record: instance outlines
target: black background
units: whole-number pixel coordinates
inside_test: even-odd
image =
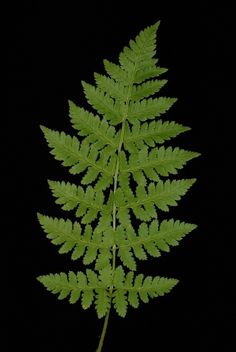
[[[142,304],[138,310],[130,308],[126,320],[112,314],[103,352],[130,351],[157,351],[184,350],[213,351],[218,347],[223,351],[231,351],[230,330],[233,322],[232,313],[229,249],[230,233],[225,223],[232,224],[227,207],[230,198],[229,189],[221,184],[228,168],[227,152],[231,147],[228,137],[231,120],[228,104],[231,65],[230,40],[230,3],[215,4],[208,1],[173,2],[169,1],[119,2],[92,2],[68,1],[60,3],[41,1],[23,1],[17,6],[13,6],[10,13],[9,60],[9,117],[4,135],[6,139],[8,162],[14,169],[9,173],[10,189],[2,189],[2,194],[12,199],[5,220],[10,232],[11,247],[8,264],[14,271],[14,288],[11,306],[13,317],[9,340],[26,351],[95,351],[102,325],[93,309],[84,312],[79,305],[70,305],[66,301],[59,301],[45,290],[35,279],[38,275],[54,272],[83,269],[82,264],[72,263],[68,255],[58,255],[55,246],[51,245],[42,232],[36,219],[36,211],[54,216],[64,216],[63,212],[54,203],[48,188],[46,179],[75,181],[49,154],[38,124],[72,133],[69,121],[67,99],[87,107],[82,91],[80,80],[93,83],[93,72],[104,73],[102,60],[106,58],[115,62],[124,45],[142,29],[160,19],[161,25],[158,34],[158,56],[162,66],[170,68],[165,77],[170,81],[163,91],[163,95],[178,97],[178,101],[166,117],[192,127],[191,131],[175,140],[176,145],[201,152],[202,157],[190,162],[180,175],[184,177],[198,177],[198,182],[179,204],[178,208],[171,209],[170,215],[199,225],[198,229],[168,254],[164,254],[160,259],[152,259],[147,263],[139,263],[138,269],[146,274],[159,275],[180,278],[180,283],[171,293],[146,305]],[[15,261],[12,266],[12,252]]]

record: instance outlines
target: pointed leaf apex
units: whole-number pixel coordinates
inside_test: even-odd
[[[155,23],[154,23],[153,27],[157,30],[159,27],[161,23],[161,21],[159,20]]]
[[[41,219],[43,215],[41,213],[37,212],[36,215],[38,220],[40,221],[40,219]]]
[[[36,280],[40,282],[41,283],[45,282],[44,281],[44,277],[42,275],[37,277],[36,276]]]
[[[48,129],[48,128],[42,125],[39,125],[39,126],[43,133],[45,133]]]
[[[70,109],[73,107],[77,106],[76,105],[73,101],[69,100],[68,99],[68,104]]]
[[[175,286],[181,281],[179,279],[173,279],[174,286]]]

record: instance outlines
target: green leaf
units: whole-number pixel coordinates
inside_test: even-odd
[[[49,129],[43,126],[40,126],[48,143],[49,147],[53,150],[51,150],[51,154],[53,154],[56,160],[63,161],[62,165],[65,166],[71,166],[77,163],[80,159],[81,158],[80,149],[81,148],[79,140],[75,137],[70,137],[72,136],[67,135],[63,132],[60,133],[60,132]]]
[[[125,266],[131,270],[136,270],[136,263],[134,259],[133,255],[131,251],[131,247],[125,246],[127,247],[123,247],[119,248],[118,255]]]
[[[134,83],[139,84],[137,83],[141,83],[151,78],[158,77],[163,74],[167,72],[168,70],[169,69],[153,65],[148,66],[144,67],[136,72],[134,80]]]
[[[122,317],[126,316],[128,302],[127,301],[126,293],[122,286],[124,286],[125,274],[123,268],[119,265],[115,270],[113,284],[116,289],[114,293],[113,294],[113,301],[114,307],[119,315]]]
[[[64,273],[56,274],[52,274],[40,276],[36,279],[40,282],[45,286],[47,290],[55,294],[59,294],[58,299],[64,299],[70,295],[69,303],[74,303],[78,301],[81,296],[81,304],[83,309],[89,308],[92,304],[95,294],[95,305],[97,313],[99,318],[105,316],[110,306],[110,302],[109,293],[106,288],[103,282],[99,280],[96,273],[91,270],[87,270],[86,275],[80,271],[76,274],[70,271],[68,275]],[[89,278],[89,282],[87,281],[87,277]]]
[[[85,95],[89,104],[101,114],[102,114],[108,121],[109,119],[111,124],[116,125],[121,122],[120,104],[116,102],[110,97],[106,94],[97,88],[85,82],[82,82],[82,83],[84,90]]]
[[[125,278],[125,273],[122,267],[123,266],[118,266],[115,271],[114,274],[114,278],[113,283],[116,288],[121,288],[123,285]]]
[[[116,197],[117,207],[118,207],[117,214],[118,218],[120,218],[120,222],[125,226],[129,226],[131,222],[126,221],[126,219],[130,218],[129,209],[131,209],[136,217],[137,218],[143,221],[150,221],[155,215],[150,205],[154,205],[158,208],[163,211],[169,211],[169,206],[177,206],[177,201],[181,199],[181,196],[185,195],[189,188],[195,183],[196,179],[189,179],[185,180],[183,179],[181,180],[174,180],[172,181],[168,180],[164,182],[160,180],[156,186],[153,182],[148,185],[148,192],[146,192],[145,187],[141,185],[136,187],[136,197],[133,196],[127,197],[122,190],[118,188],[117,192],[119,196]],[[126,214],[125,217],[119,215],[121,214]]]
[[[85,139],[81,144],[80,144],[77,138],[66,135],[62,131],[61,133],[42,127],[47,141],[49,145],[52,149],[51,153],[55,156],[55,159],[62,161],[64,166],[72,166],[69,171],[73,174],[79,174],[89,168],[82,180],[82,184],[87,184],[95,180],[100,174],[100,179],[96,186],[96,190],[101,189],[106,189],[112,182],[116,160],[116,156],[109,146],[99,152],[97,144],[89,145]]]
[[[90,246],[88,247],[87,248],[87,249],[83,259],[83,263],[86,265],[88,265],[92,263],[97,257],[97,254],[98,248]]]
[[[177,205],[177,201],[181,199],[182,196],[186,194],[186,193],[189,189],[196,181],[196,179],[190,179],[184,180],[176,180],[163,182],[161,181],[157,184],[154,196],[152,194],[153,185],[151,183],[148,188],[149,192],[148,197],[144,200],[148,202],[149,200],[153,198],[154,200],[155,205],[160,209],[164,211],[169,211],[169,206],[175,206]]]
[[[140,101],[136,102],[131,102],[129,106],[128,115],[128,119],[132,124],[137,122],[137,120],[144,121],[148,119],[152,119],[161,115],[165,113],[177,100],[176,98],[161,97],[159,98],[154,98],[144,99]]]
[[[101,282],[109,288],[112,284],[112,270],[110,265],[107,266],[99,271],[99,278]]]
[[[82,81],[85,97],[96,113],[92,113],[69,101],[71,123],[81,139],[41,126],[42,130],[54,157],[67,167],[72,175],[82,174],[80,183],[86,187],[67,182],[49,181],[49,185],[56,202],[66,211],[74,210],[80,222],[49,217],[38,213],[39,221],[45,233],[52,243],[59,246],[59,253],[70,253],[73,260],[82,259],[84,266],[94,263],[95,271],[87,269],[85,273],[79,271],[39,276],[38,280],[51,292],[58,295],[58,300],[67,298],[71,304],[81,300],[82,309],[87,309],[94,305],[99,318],[106,316],[112,304],[119,316],[126,317],[128,305],[137,308],[141,302],[147,303],[152,298],[166,294],[177,284],[178,280],[159,277],[144,276],[140,273],[134,274],[137,259],[146,260],[148,256],[159,257],[163,252],[167,252],[197,226],[172,219],[159,222],[158,210],[169,212],[169,207],[175,205],[194,183],[196,179],[162,180],[165,176],[174,175],[190,160],[200,154],[177,148],[156,146],[190,129],[178,123],[160,120],[143,122],[160,116],[168,111],[175,102],[177,98],[153,96],[168,82],[158,77],[168,70],[157,65],[156,50],[156,32],[161,22],[157,22],[141,31],[122,51],[119,56],[119,65],[104,60],[105,70],[108,76],[94,73],[96,87]],[[116,266],[115,252],[122,265]],[[133,217],[139,220],[133,228]],[[130,270],[126,274],[124,266]]]
[[[128,301],[130,305],[134,308],[138,308],[139,304],[138,292],[133,290],[134,291],[130,290],[128,292]]]
[[[113,79],[118,82],[122,82],[124,86],[125,85],[129,85],[128,76],[127,74],[120,66],[108,61],[109,60],[104,60],[104,66],[106,71],[112,79]]]
[[[87,269],[86,272],[88,283],[88,285],[90,288],[95,287],[99,287],[100,284],[98,276],[93,270],[89,269]]]
[[[156,66],[157,61],[154,57],[156,49],[156,32],[159,26],[160,22],[158,22],[153,25],[147,28],[142,31],[136,36],[135,40],[130,40],[128,48],[127,45],[119,55],[120,66],[112,63],[104,59],[104,65],[107,72],[113,80],[122,83],[123,86],[129,86],[135,83],[140,83],[150,78],[156,77],[167,71],[167,69]]]
[[[100,270],[106,267],[111,264],[110,263],[111,259],[112,259],[111,248],[101,248],[97,257],[95,268],[96,270]]]
[[[126,100],[128,93],[128,87],[125,87],[122,83],[118,82],[117,82],[111,78],[108,77],[97,73],[94,74],[97,86],[100,90],[107,94],[111,97],[117,100],[124,101]]]
[[[196,228],[196,224],[185,223],[178,220],[171,219],[169,220],[163,220],[159,227],[158,220],[153,220],[149,226],[144,222],[140,224],[138,232],[136,234],[133,227],[129,226],[125,232],[123,226],[120,226],[119,230],[116,235],[117,241],[117,246],[119,251],[129,251],[129,254],[132,250],[136,258],[142,260],[146,260],[147,258],[146,252],[150,255],[154,257],[159,257],[162,251],[168,252],[170,250],[170,246],[177,246],[182,239]],[[121,233],[123,234],[122,239],[117,235]],[[122,257],[123,264],[127,266]]]
[[[143,171],[146,177],[153,181],[158,181],[159,179],[158,175],[164,176],[168,176],[170,174],[177,174],[177,169],[182,169],[185,164],[190,160],[194,158],[199,156],[201,154],[194,152],[186,151],[182,149],[169,147],[167,148],[162,147],[153,149],[148,153],[148,148],[143,146],[143,149],[134,153],[130,155],[128,163],[120,169],[121,174],[124,173],[133,173],[134,179],[138,172]]]
[[[92,290],[87,290],[83,292],[82,297],[82,302],[81,300],[82,307],[83,309],[87,309],[92,305],[94,297],[94,294]]]
[[[156,143],[160,144],[186,131],[190,130],[190,128],[176,123],[172,121],[161,122],[162,120],[141,123],[137,120],[135,124],[132,125],[132,129],[129,128],[128,124],[125,125],[124,148],[131,153],[136,152],[137,149],[142,149],[146,145],[151,146],[149,147],[154,147]]]
[[[152,81],[148,81],[140,85],[137,85],[132,87],[131,100],[137,101],[155,94],[160,91],[160,90],[167,82],[167,80],[150,80]]]
[[[149,276],[144,278],[143,274],[139,274],[135,277],[129,272],[125,278],[120,266],[115,270],[115,275],[121,276],[117,282],[117,284],[114,280],[114,286],[115,290],[113,296],[113,301],[114,307],[119,315],[122,317],[126,316],[128,303],[135,308],[137,308],[139,304],[139,299],[145,303],[149,302],[149,298],[161,296],[171,291],[174,286],[178,283],[178,280],[161,277],[155,277],[153,278]]]
[[[139,243],[138,240],[136,244],[135,242],[132,246],[134,253],[137,258],[141,260],[146,260],[147,258],[147,257],[146,253],[142,247],[142,243]]]
[[[156,243],[159,248],[162,249],[160,244],[160,240],[162,240],[169,246],[175,246],[179,244],[179,241],[192,231],[197,227],[197,225],[188,223],[181,222],[178,220],[174,221],[174,219],[169,219],[171,220],[163,220],[160,226],[160,229],[159,234],[156,238]],[[150,235],[153,237],[154,233],[151,227],[150,228]]]
[[[134,79],[135,77],[134,72],[137,72],[147,67],[151,66],[155,66],[157,61],[154,57],[156,49],[156,33],[159,26],[160,22],[158,22],[153,25],[148,27],[143,30],[136,36],[135,40],[130,40],[129,47],[125,47],[119,56],[119,61],[123,69],[127,72],[130,79]]]
[[[99,116],[93,114],[80,107],[75,105],[73,102],[69,101],[69,116],[70,114],[72,124],[75,129],[79,131],[78,134],[81,136],[86,137],[86,141],[90,143],[95,143],[95,142],[99,145],[98,149],[100,149],[107,145],[111,146],[113,148],[118,148],[118,135],[117,135],[114,127],[109,125],[109,124],[105,118],[101,120]]]
[[[117,214],[117,218],[119,219],[120,224],[122,224],[124,226],[129,226],[131,224],[131,220],[129,210],[127,207],[120,207],[118,210]]]
[[[77,186],[68,182],[48,181],[50,188],[52,192],[53,196],[57,198],[56,203],[62,205],[62,210],[72,210],[77,207],[76,216],[82,217],[82,223],[91,223],[98,215],[98,213],[102,213],[106,208],[106,213],[109,208],[104,206],[104,193],[100,190],[96,191],[90,186],[88,186],[85,191],[81,186]],[[110,212],[112,212],[112,208],[110,208]]]
[[[125,316],[127,312],[127,308],[128,304],[125,290],[120,289],[115,291],[113,301],[114,307],[119,316],[124,317],[126,317]]]
[[[62,205],[62,209],[67,211],[72,210],[76,207],[77,207],[80,199],[80,193],[84,191],[83,190],[82,187],[78,187],[74,184],[67,183],[63,181],[64,182],[60,182],[48,180],[48,183],[53,195],[53,196],[58,199],[54,203]]]
[[[99,288],[97,289],[96,290],[96,298],[95,305],[97,313],[99,319],[104,317],[107,313],[110,308],[111,303],[109,294],[107,290],[103,288]]]
[[[53,218],[39,214],[38,213],[38,218],[41,225],[44,231],[53,244],[58,245],[62,245],[58,253],[67,253],[73,250],[71,257],[74,260],[84,256],[83,263],[87,265],[93,262],[97,258],[98,254],[98,250],[103,251],[107,251],[110,253],[111,248],[113,244],[107,241],[103,232],[93,232],[91,225],[86,225],[82,235],[82,228],[78,222],[73,223],[69,220]],[[111,254],[109,254],[110,259]]]

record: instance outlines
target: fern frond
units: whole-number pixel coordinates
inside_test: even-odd
[[[135,100],[133,101],[144,99],[142,98],[150,97],[150,96],[155,94],[160,91],[160,90],[167,82],[167,80],[150,80],[152,81],[148,81],[140,85],[135,85],[132,87],[131,100]]]
[[[148,119],[152,119],[161,115],[171,108],[171,106],[178,100],[175,98],[162,97],[158,98],[154,98],[144,99],[140,101],[136,102],[131,102],[129,106],[128,112],[128,116],[127,117],[129,122],[134,123],[138,120],[142,121],[146,121]]]
[[[151,65],[152,66],[145,67],[142,69],[141,69],[135,74],[134,83],[137,84],[141,83],[151,78],[159,77],[161,75],[167,72],[168,70],[167,68]]]
[[[121,266],[116,268],[114,276],[114,284],[115,290],[113,294],[113,301],[114,307],[118,315],[125,317],[127,310],[128,304],[135,308],[139,307],[139,300],[145,303],[148,303],[150,298],[161,296],[171,291],[174,286],[178,283],[178,279],[172,279],[156,276],[158,277],[154,277],[148,276],[144,278],[143,274],[138,274],[135,278],[133,272],[129,272],[126,276]]]
[[[85,95],[89,104],[96,110],[101,114],[108,120],[109,120],[112,125],[116,125],[120,123],[122,121],[121,110],[119,101],[115,101],[107,94],[103,92],[99,89],[85,82],[82,82],[83,87]]]
[[[117,99],[115,100],[125,101],[128,94],[128,87],[123,85],[123,84],[114,80],[113,79],[103,75],[96,73],[94,75],[97,86],[100,90],[110,95],[111,97]]]
[[[132,251],[132,246],[128,245],[126,230],[123,226],[119,225],[116,229],[114,236],[114,240],[118,250],[117,254],[119,257],[124,266],[125,266],[131,270],[134,271],[136,270],[136,263],[133,252]],[[131,226],[132,228],[131,224],[127,229]]]
[[[119,57],[120,66],[112,63],[107,60],[104,60],[105,69],[111,78],[123,84],[123,86],[128,86],[137,83],[141,83],[150,78],[157,77],[167,71],[167,69],[156,66],[158,60],[154,58],[156,46],[156,32],[159,26],[160,22],[158,22],[153,25],[147,28],[140,32],[139,36],[136,36],[135,40],[130,40],[129,47],[126,46],[120,54]]]
[[[89,184],[95,180],[100,176],[99,180],[95,187],[96,190],[102,189],[103,190],[107,188],[112,182],[116,159],[114,151],[108,146],[99,153],[96,144],[90,145],[85,141],[80,144],[79,140],[75,137],[71,137],[63,132],[54,131],[45,127],[41,127],[50,148],[52,149],[51,152],[54,156],[56,160],[62,161],[62,165],[71,167],[68,171],[73,174],[79,174],[84,171],[87,170],[81,182],[83,184]]]
[[[194,183],[196,179],[185,179],[180,180],[174,180],[172,181],[168,180],[164,182],[160,180],[156,186],[153,182],[148,185],[148,190],[146,193],[145,187],[141,185],[136,187],[136,196],[130,193],[129,198],[127,196],[122,190],[121,188],[118,188],[116,194],[116,203],[118,208],[117,212],[117,216],[121,224],[126,227],[130,225],[130,218],[129,209],[131,209],[136,217],[137,218],[143,221],[149,221],[156,216],[155,206],[159,209],[163,211],[169,211],[169,206],[177,206],[177,201],[181,199],[181,196],[185,195],[188,190]]]
[[[75,129],[79,131],[78,134],[81,136],[86,136],[86,141],[89,143],[96,143],[99,149],[100,149],[107,145],[111,146],[113,148],[117,148],[118,144],[118,135],[117,135],[114,127],[109,125],[106,119],[104,117],[102,120],[97,116],[91,113],[80,107],[76,106],[73,102],[69,101],[69,116],[70,114],[72,124]]]
[[[67,135],[63,132],[60,133],[60,132],[49,129],[44,126],[40,126],[41,129],[44,134],[45,138],[48,143],[49,147],[52,149],[51,154],[54,155],[55,159],[61,161],[63,161],[62,165],[65,166],[71,166],[76,164],[80,158],[80,149],[81,145],[79,140],[76,137]]]
[[[130,40],[129,47],[125,47],[123,51],[119,54],[119,61],[122,68],[127,72],[130,79],[135,79],[135,73],[147,67],[151,66],[155,66],[157,61],[154,57],[156,49],[156,33],[160,23],[159,21],[153,25],[148,27],[142,31],[136,36],[135,40]]]
[[[184,150],[177,147],[175,148],[170,147],[166,148],[162,147],[156,149],[152,149],[148,154],[148,148],[143,146],[142,150],[136,152],[131,154],[128,161],[125,165],[125,158],[122,158],[122,162],[120,166],[120,176],[123,173],[132,173],[134,179],[138,182],[140,178],[140,173],[144,173],[147,178],[153,181],[159,181],[159,175],[163,176],[167,176],[170,174],[176,174],[178,169],[180,169],[190,160],[201,155],[198,153]]]
[[[54,197],[57,198],[56,203],[61,205],[63,210],[72,210],[77,208],[75,215],[78,217],[82,217],[81,222],[85,224],[92,222],[98,215],[98,213],[104,212],[107,214],[108,207],[104,207],[104,195],[102,190],[96,191],[90,186],[88,186],[85,191],[81,186],[77,186],[74,184],[49,180],[48,182],[51,190]],[[113,210],[110,206],[110,212]]]
[[[54,294],[59,294],[58,299],[64,299],[70,295],[69,302],[72,304],[77,302],[81,297],[81,304],[83,309],[87,309],[91,306],[94,301],[98,317],[101,318],[106,315],[107,312],[110,307],[110,294],[106,287],[112,283],[107,281],[110,276],[106,275],[106,281],[103,280],[104,274],[97,275],[93,270],[87,269],[85,274],[79,271],[76,275],[74,272],[70,271],[68,275],[64,273],[44,275],[37,278],[46,288]],[[111,281],[111,275],[110,278]]]
[[[46,289],[54,294],[58,294],[58,299],[62,300],[68,297],[71,304],[75,303],[81,298],[81,304],[83,309],[88,309],[95,299],[95,305],[98,317],[101,318],[105,316],[112,303],[118,315],[125,317],[127,310],[128,304],[135,308],[139,307],[139,300],[146,303],[152,298],[162,296],[170,291],[178,282],[178,280],[161,277],[153,277],[148,276],[144,278],[143,274],[139,274],[135,278],[133,272],[129,272],[126,276],[121,266],[118,266],[114,273],[114,279],[112,279],[112,271],[110,267],[105,268],[100,271],[99,275],[90,269],[86,269],[86,274],[80,271],[76,274],[71,271],[67,274],[63,273],[38,276],[38,281],[44,285]],[[112,297],[108,288],[114,286],[114,290]]]
[[[137,119],[137,122],[132,125],[132,128],[129,127],[127,123],[125,126],[124,148],[131,153],[136,151],[136,149],[142,149],[146,145],[151,146],[149,147],[154,147],[156,143],[162,144],[167,140],[169,140],[186,131],[190,130],[190,128],[174,122],[175,121],[167,121],[163,122],[162,120],[140,123]]]
[[[125,317],[129,305],[138,308],[140,300],[145,303],[150,299],[167,293],[177,284],[178,280],[159,277],[151,277],[133,273],[137,268],[137,259],[146,260],[148,256],[159,257],[162,252],[168,252],[171,246],[176,246],[189,233],[195,229],[196,225],[172,219],[159,222],[159,211],[168,212],[170,206],[176,206],[178,202],[194,183],[196,179],[162,180],[163,177],[176,174],[190,160],[196,157],[200,154],[178,148],[156,146],[190,129],[178,123],[160,120],[148,122],[142,122],[159,117],[167,112],[178,99],[170,97],[153,97],[168,81],[158,77],[168,70],[157,65],[156,50],[156,34],[160,21],[140,32],[122,51],[119,56],[119,65],[104,59],[106,75],[94,74],[95,86],[82,81],[83,90],[87,101],[97,113],[92,113],[69,101],[69,113],[72,125],[81,139],[41,126],[42,130],[54,157],[74,175],[82,174],[80,183],[87,186],[83,187],[68,182],[48,181],[56,203],[66,211],[74,210],[80,222],[38,214],[38,219],[48,239],[59,248],[59,253],[70,253],[72,260],[82,259],[84,265],[94,264],[95,271],[88,269],[84,272],[51,274],[37,278],[51,292],[59,295],[59,299],[69,298],[70,303],[74,303],[81,299],[81,304],[84,310],[94,304],[99,318],[106,316],[104,333],[112,304],[119,316]],[[133,228],[133,218],[138,219],[138,229]],[[116,267],[116,256],[118,256],[122,266]],[[130,271],[125,273],[123,267],[127,267]]]
[[[185,223],[178,220],[171,219],[169,220],[165,220],[161,222],[160,227],[157,220],[152,220],[149,226],[144,221],[139,227],[137,234],[132,226],[127,227],[127,229],[120,225],[117,229],[115,236],[115,242],[118,248],[118,255],[125,266],[132,270],[136,270],[136,261],[134,257],[140,260],[146,260],[148,254],[154,257],[158,257],[161,255],[161,251],[169,252],[171,246],[177,246],[182,239],[188,234],[194,230],[197,226],[194,224]]]
[[[104,63],[104,67],[106,71],[112,79],[118,82],[123,82],[121,83],[125,86],[128,86],[129,84],[127,72],[124,71],[120,66],[113,63],[107,60],[104,60],[103,63]]]
[[[58,249],[60,254],[68,253],[72,251],[71,257],[74,261],[82,257],[83,257],[83,262],[86,266],[96,260],[100,252],[109,252],[114,243],[114,237],[108,236],[105,232],[93,231],[91,225],[86,225],[82,235],[82,230],[81,225],[77,222],[72,223],[69,219],[65,220],[64,219],[52,218],[38,213],[38,219],[48,239],[50,239],[53,244],[62,246]],[[105,263],[104,264],[108,265],[111,254],[109,254]]]
[[[161,75],[167,72],[168,70],[169,69],[153,65],[151,65],[141,69],[134,73],[133,83],[138,84],[143,82],[151,78],[159,77]],[[123,86],[128,86],[130,85],[130,81],[129,81],[127,72],[123,70],[120,66],[113,63],[107,60],[104,60],[104,66],[106,71],[112,79],[123,84]]]

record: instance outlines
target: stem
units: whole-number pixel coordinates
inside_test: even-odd
[[[127,96],[125,109],[124,116],[122,121],[122,125],[120,139],[118,148],[117,155],[116,167],[114,177],[114,183],[113,192],[115,196],[115,194],[117,187],[118,176],[119,168],[119,156],[122,146],[124,139],[125,124],[126,122],[128,112],[128,108],[130,99],[131,91],[133,83],[131,83],[129,87],[129,88]],[[102,350],[103,345],[108,323],[110,312],[110,307],[105,318],[102,332],[99,343],[98,348],[96,352],[101,352]],[[116,245],[114,244],[112,251],[113,253],[112,262],[112,266],[113,276],[115,271],[116,265]],[[116,205],[114,200],[113,205],[113,229],[115,232],[116,226]],[[112,298],[113,286],[111,286],[110,289],[110,296],[112,300]],[[133,70],[133,75],[134,75],[136,67],[136,63]],[[133,81],[133,77],[132,76],[131,82]]]
[[[115,172],[114,177],[114,186],[113,190],[114,194],[115,194],[117,187],[118,176],[119,166],[119,154],[121,150],[124,136],[125,119],[122,123],[121,135],[117,154],[117,159]],[[98,347],[96,352],[101,352],[102,350],[103,345],[105,336],[107,329],[110,312],[110,307],[105,317],[103,328]],[[114,245],[112,250],[113,254],[112,261],[112,267],[113,275],[115,270],[116,264],[116,245]],[[116,227],[116,205],[114,201],[113,206],[113,228],[115,231]],[[112,298],[113,286],[111,286],[110,289],[110,296],[112,300]]]
[[[98,347],[96,352],[101,352],[102,350],[103,345],[106,332],[108,324],[109,317],[110,313],[110,308],[107,313],[105,318],[103,327],[101,336]]]

